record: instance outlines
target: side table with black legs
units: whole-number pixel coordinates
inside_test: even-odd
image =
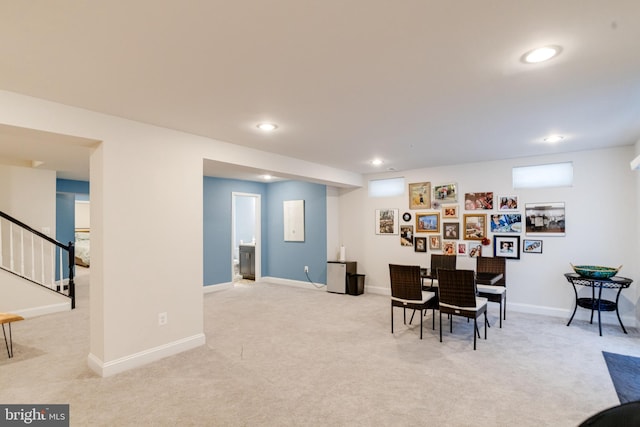
[[[601,311],[616,311],[617,318],[624,333],[628,334],[622,322],[618,309],[619,298],[622,290],[631,286],[632,280],[628,278],[616,276],[608,278],[591,278],[582,276],[576,273],[565,273],[564,275],[569,283],[573,286],[576,302],[573,313],[566,326],[570,326],[577,310],[578,306],[591,310],[591,316],[590,323],[593,323],[593,314],[597,309],[599,330],[600,336],[602,336],[601,315]],[[591,287],[592,293],[591,298],[578,298],[577,285]],[[602,288],[607,289],[618,289],[615,301],[602,299]],[[594,292],[598,287],[598,295]]]

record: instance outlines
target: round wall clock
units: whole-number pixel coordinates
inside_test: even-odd
[[[403,220],[407,222],[411,220],[412,217],[410,213],[406,212],[403,215]]]

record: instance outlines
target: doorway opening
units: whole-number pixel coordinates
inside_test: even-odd
[[[237,282],[252,283],[261,277],[261,194],[232,192],[232,266],[232,282]]]

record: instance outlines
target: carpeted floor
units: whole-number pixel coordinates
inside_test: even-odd
[[[472,349],[472,325],[457,319],[452,334],[445,330],[443,343],[439,343],[438,330],[432,331],[430,313],[425,322],[424,340],[420,340],[417,326],[403,326],[401,310],[396,310],[396,334],[390,334],[389,297],[370,294],[350,296],[264,283],[245,284],[204,295],[206,345],[112,377],[99,378],[86,367],[89,348],[88,325],[88,275],[79,275],[77,310],[32,319],[14,324],[14,360],[0,354],[0,403],[69,403],[72,426],[176,426],[533,426],[575,426],[593,414],[619,403],[602,351],[640,356],[640,333],[631,327],[627,336],[616,325],[604,325],[601,338],[596,325],[574,320],[570,327],[565,326],[567,319],[530,315],[509,311],[503,328],[490,327],[487,340],[479,340],[477,352]],[[488,309],[496,326],[497,304]]]

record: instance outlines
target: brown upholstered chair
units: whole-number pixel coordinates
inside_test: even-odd
[[[403,308],[403,315],[405,325],[406,323],[406,308],[422,311],[426,309],[429,302],[436,295],[432,292],[426,292],[422,290],[420,272],[420,267],[418,266],[389,264],[391,291],[391,331],[393,334],[394,328],[394,307],[399,307]],[[420,316],[420,340],[423,337],[422,316]]]
[[[479,331],[477,323],[477,318],[484,314],[484,320],[485,340],[487,336],[487,322],[486,315],[487,299],[476,296],[475,272],[472,270],[457,270],[439,269],[438,274],[439,289],[440,333],[440,340],[442,343],[442,313],[450,314],[450,332],[453,332],[453,326],[454,316],[466,317],[468,319],[474,318],[474,351],[476,348],[476,332],[479,336]]]
[[[502,320],[506,318],[506,259],[503,257],[478,257],[477,260],[476,271],[479,273],[487,272],[492,273],[500,273],[504,276],[493,285],[488,285],[478,284],[477,286],[478,296],[484,297],[490,302],[495,302],[499,303],[499,325],[502,329]]]

